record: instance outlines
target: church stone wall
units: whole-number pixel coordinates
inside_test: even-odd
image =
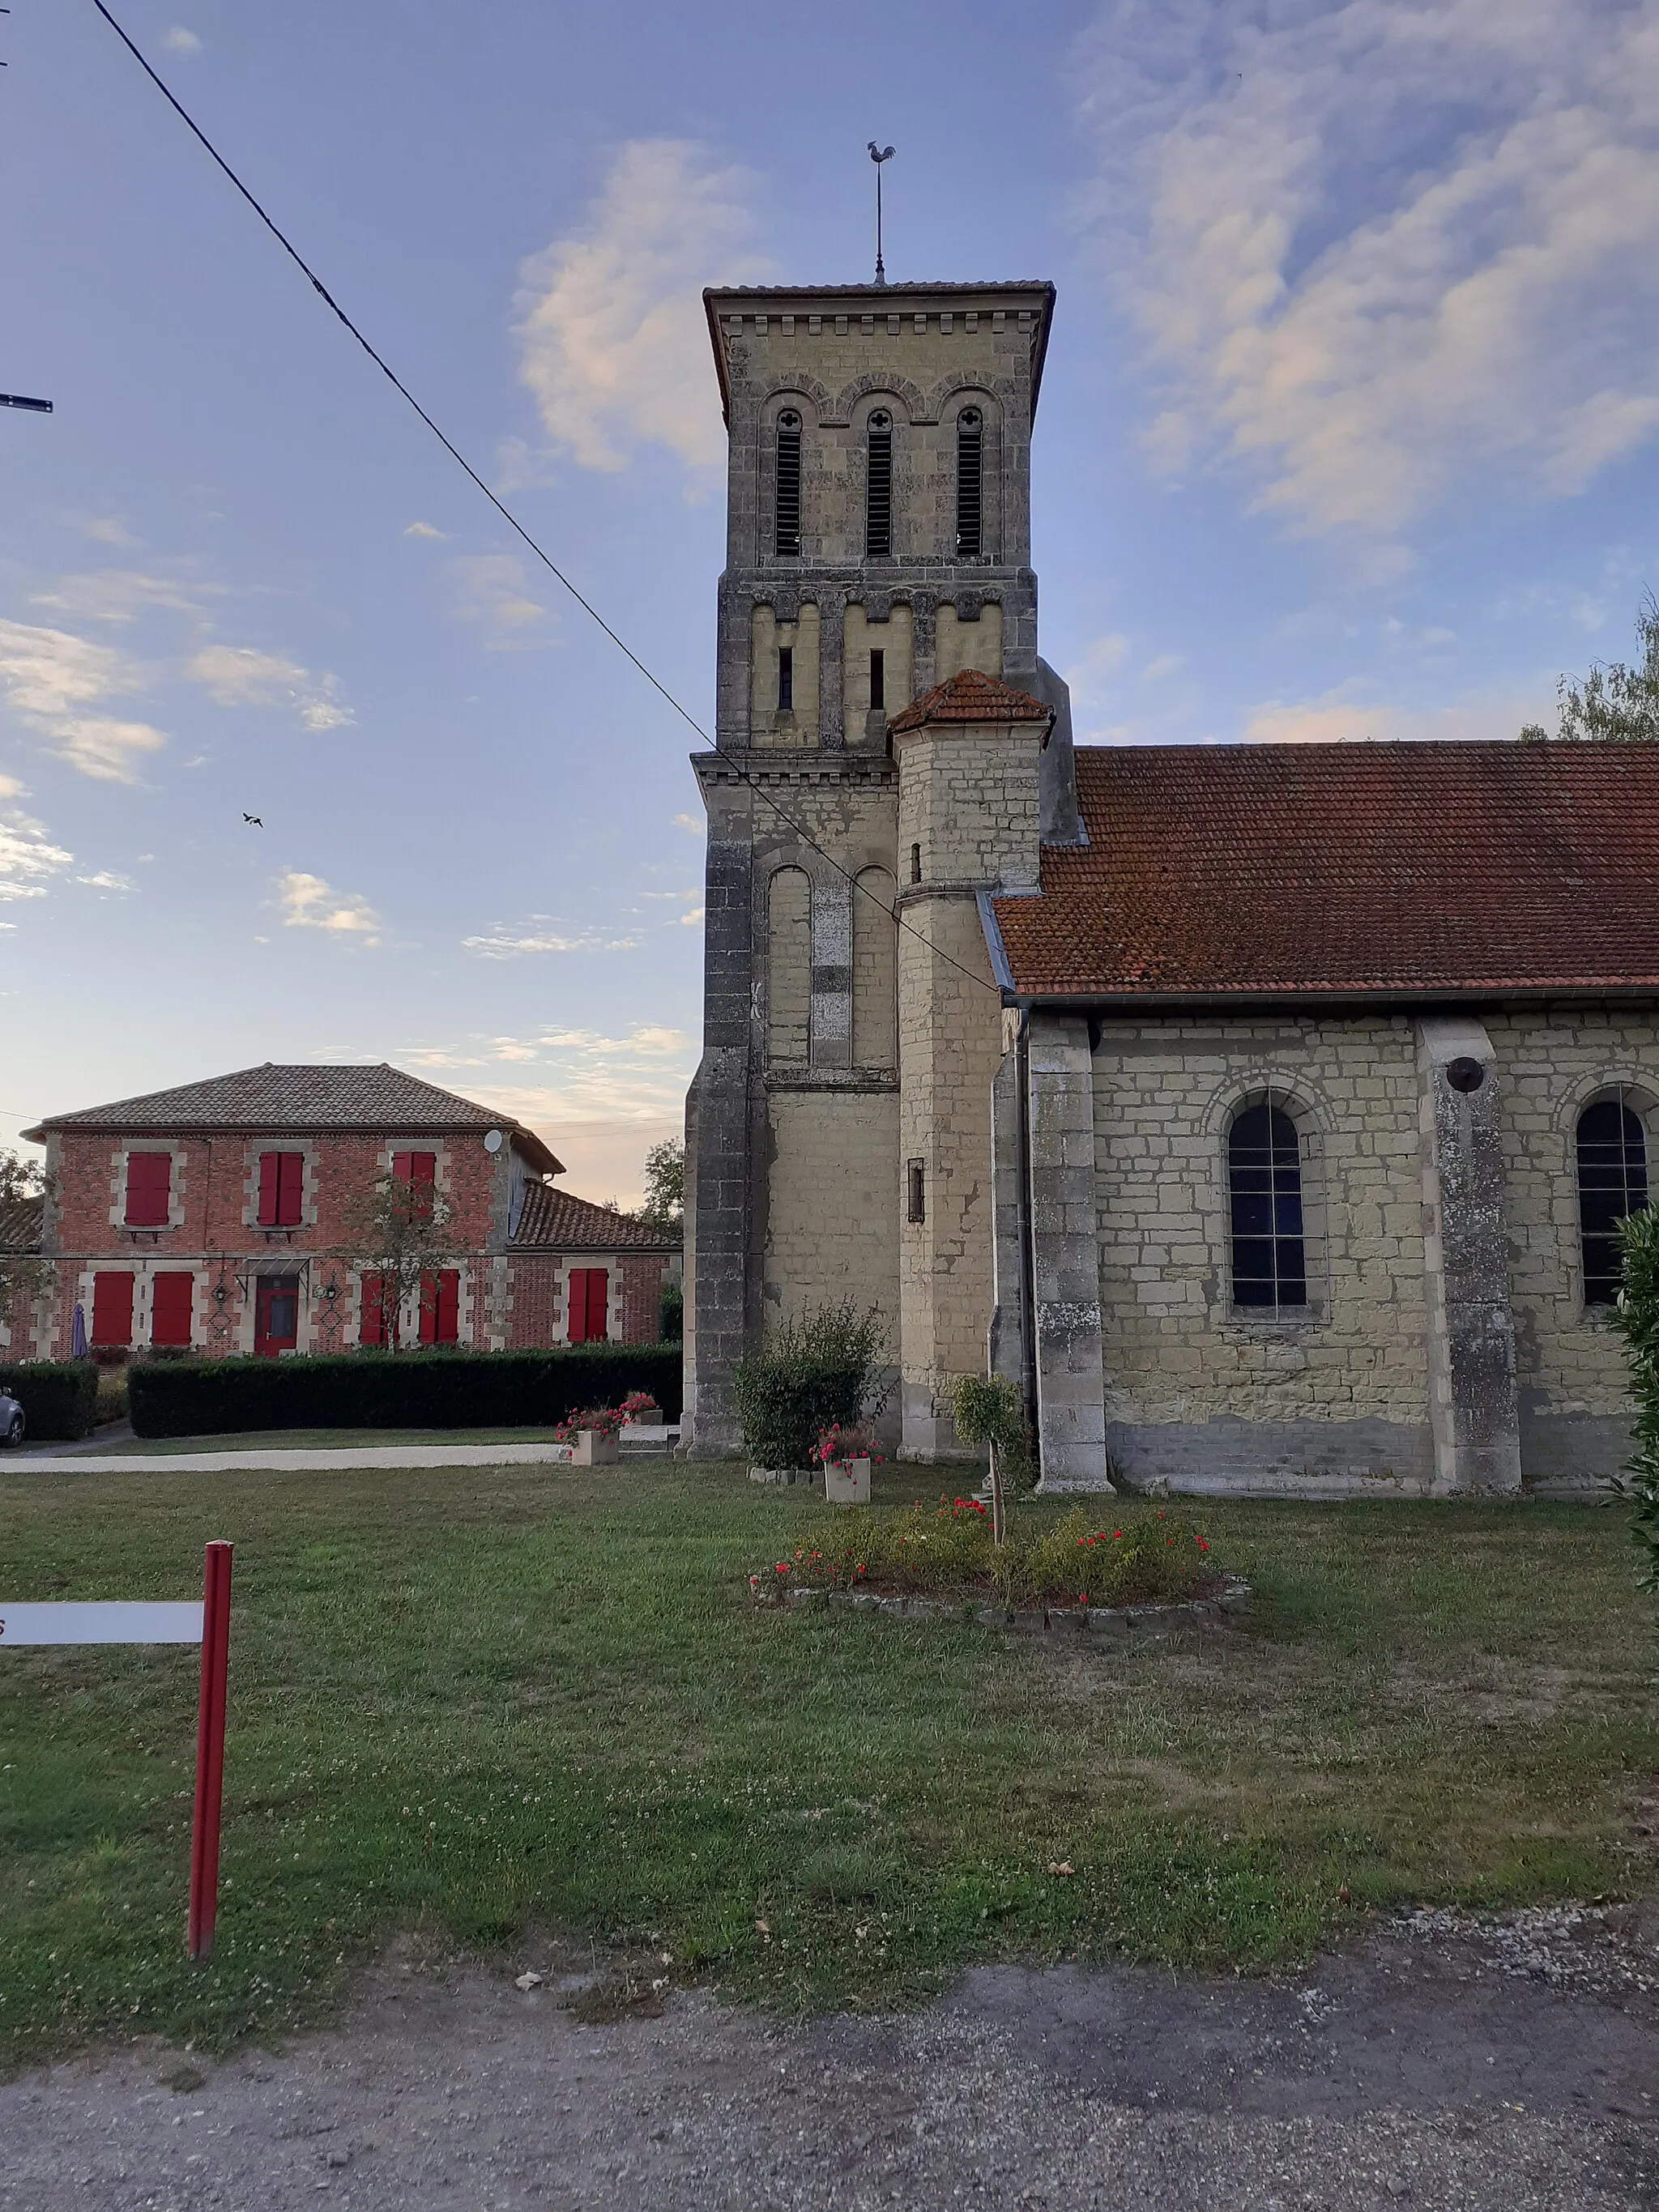
[[[1606,1309],[1585,1309],[1582,1297],[1575,1125],[1583,1106],[1613,1085],[1629,1086],[1626,1102],[1643,1121],[1647,1133],[1650,1194],[1659,1198],[1659,1024],[1649,1011],[1562,1007],[1486,1018],[1503,1092],[1508,1218],[1524,1475],[1530,1481],[1616,1473],[1631,1451],[1625,1357]]]
[[[1434,1467],[1428,1413],[1418,1079],[1410,1020],[1383,1018],[1187,1019],[1104,1025],[1093,1058],[1108,1454],[1131,1484],[1163,1478],[1182,1488],[1428,1486]],[[1231,1112],[1269,1085],[1296,1120],[1303,1139],[1310,1279],[1309,1318],[1247,1319],[1231,1306],[1225,1139]]]

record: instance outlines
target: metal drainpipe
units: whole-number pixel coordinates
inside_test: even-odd
[[[1021,1004],[1016,1045],[1017,1075],[1018,1092],[1018,1143],[1017,1218],[1020,1260],[1020,1291],[1022,1328],[1023,1387],[1025,1416],[1035,1446],[1039,1445],[1034,1245],[1030,1190],[1030,1139],[1029,1075],[1029,1006]]]

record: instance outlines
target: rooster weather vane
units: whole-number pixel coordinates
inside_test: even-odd
[[[875,284],[884,287],[886,282],[883,258],[882,166],[893,157],[896,149],[890,144],[882,150],[873,139],[868,143],[869,157],[876,166],[876,240]]]

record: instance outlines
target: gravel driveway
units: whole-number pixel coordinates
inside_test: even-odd
[[[214,2065],[155,2047],[129,2049],[0,2087],[0,2205],[14,2212],[269,2212],[329,2203],[369,2212],[531,2207],[1101,2207],[1115,2212],[1261,2212],[1413,2206],[1438,2212],[1626,2212],[1659,2204],[1659,1911],[1651,1907],[1522,1914],[1498,1924],[1425,1914],[1384,1929],[1362,1951],[1273,1983],[1181,1981],[1140,1969],[976,1970],[930,2009],[909,2017],[781,2024],[672,1987],[601,2025],[582,2021],[605,1997],[544,1945],[520,1963],[544,1978],[521,1990],[512,1973],[441,1970],[404,1946],[369,1978],[340,2031]]]

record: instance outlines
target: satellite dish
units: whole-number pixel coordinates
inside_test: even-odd
[[[493,1155],[500,1152],[504,1141],[503,1133],[499,1128],[492,1128],[484,1135],[483,1143],[485,1150]]]

